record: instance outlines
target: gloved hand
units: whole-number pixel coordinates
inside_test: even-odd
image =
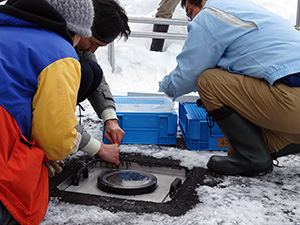
[[[64,162],[61,160],[48,160],[50,161],[46,162],[48,170],[48,173],[49,177],[54,177],[55,175],[55,173],[61,173],[62,171],[62,167],[64,166]]]

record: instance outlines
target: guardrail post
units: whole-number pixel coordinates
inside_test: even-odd
[[[300,0],[298,0],[297,7],[297,11],[296,24],[297,29],[300,25]]]
[[[114,48],[114,42],[111,42],[108,46],[108,60],[110,63],[112,69],[112,73],[114,70],[115,63]]]
[[[152,18],[136,17],[128,17],[128,18],[129,23],[133,23],[154,24],[161,24],[172,25],[183,26],[187,26],[188,22],[187,20],[177,19]],[[131,33],[129,37],[144,38],[151,38],[166,39],[181,40],[185,40],[187,36],[187,34],[168,33],[156,32],[151,32],[147,31],[143,32],[137,31],[131,31]],[[113,71],[114,69],[115,63],[114,48],[114,44],[113,42],[108,45],[108,59],[112,68]]]

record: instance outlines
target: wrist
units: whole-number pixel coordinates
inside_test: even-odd
[[[118,120],[118,118],[116,114],[116,112],[114,108],[108,108],[104,110],[101,114],[101,119],[102,119],[104,123],[109,120]]]
[[[93,156],[98,153],[98,150],[101,149],[102,144],[96,139],[92,137],[91,138],[88,143],[85,147],[81,149],[82,151],[90,155],[91,156]]]
[[[105,146],[107,145],[102,143],[97,153],[98,156],[102,159],[104,151]]]
[[[118,120],[116,119],[111,119],[106,121],[105,122],[104,124],[105,126],[106,127],[118,125]]]

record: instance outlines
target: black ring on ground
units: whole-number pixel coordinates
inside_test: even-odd
[[[150,193],[156,189],[157,185],[157,178],[152,174],[147,173],[139,171],[129,170],[115,170],[111,171],[107,171],[99,175],[97,181],[97,187],[100,189],[109,193],[123,195],[137,195],[141,194]]]

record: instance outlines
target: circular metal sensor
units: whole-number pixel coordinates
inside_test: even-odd
[[[157,184],[157,179],[154,175],[147,173],[137,171],[129,170],[117,170],[115,171],[108,171],[101,174],[98,177],[97,185],[99,189],[110,193],[122,195],[137,195],[142,194],[149,193],[153,192],[156,188]]]

